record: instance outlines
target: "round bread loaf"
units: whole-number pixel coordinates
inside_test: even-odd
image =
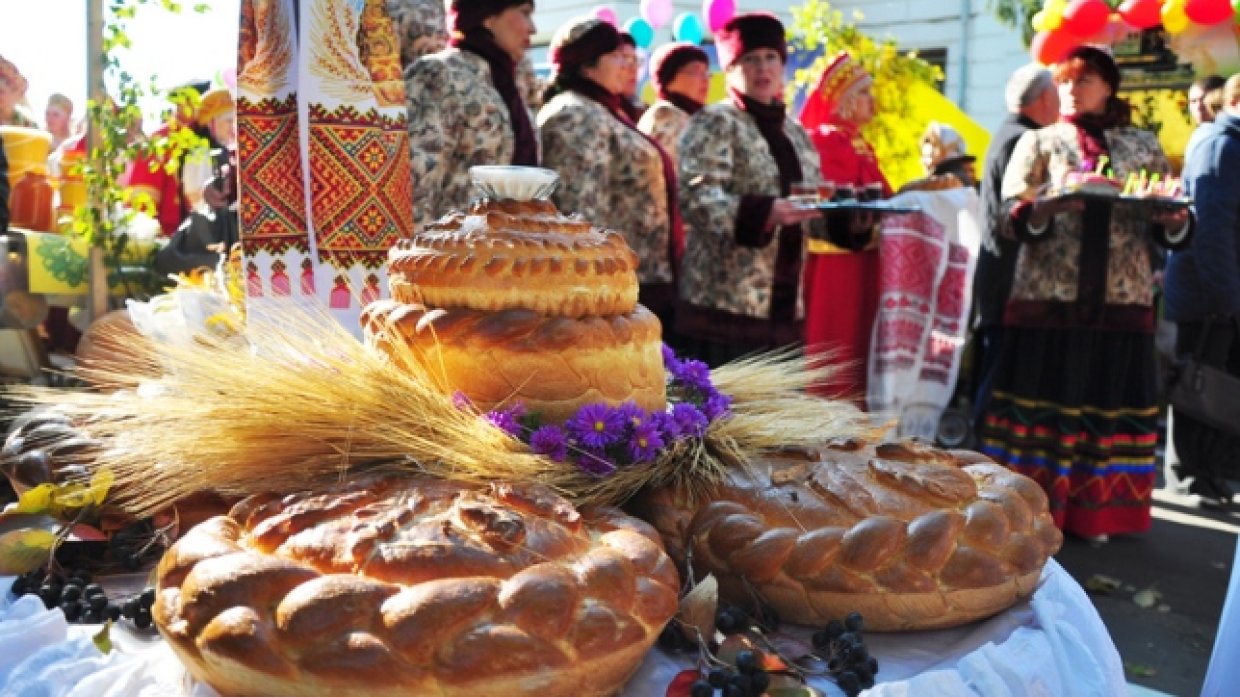
[[[1060,547],[1063,538],[1049,514],[1046,496],[1037,484],[974,453],[940,450],[913,444],[868,445],[851,440],[831,444],[814,458],[774,458],[754,464],[752,475],[740,474],[693,503],[681,490],[663,489],[644,496],[633,508],[661,532],[669,553],[680,565],[691,564],[698,579],[711,572],[719,581],[722,596],[742,605],[751,604],[755,593],[788,621],[819,626],[857,610],[864,616],[867,628],[881,631],[914,630],[950,627],[995,614],[1033,593],[1046,559]]]
[[[193,675],[225,695],[372,697],[510,695],[557,697],[615,694],[633,672],[677,606],[678,575],[650,527],[613,509],[578,510],[544,488],[501,485],[472,489],[441,481],[371,478],[326,491],[288,496],[255,496],[241,502],[228,514],[196,526],[166,553],[159,566],[154,622]]]
[[[545,315],[525,309],[484,312],[468,309],[435,309],[389,301],[377,301],[364,308],[362,322],[367,343],[380,349],[400,364],[414,364],[451,393],[461,391],[482,411],[518,401],[550,422],[564,422],[583,405],[601,402],[616,404],[631,401],[649,411],[662,411],[666,405],[666,388],[661,347],[661,328],[658,319],[642,305],[629,314],[575,318]]]
[[[636,272],[639,260],[619,232],[595,228],[578,216],[563,216],[549,200],[483,200],[475,203],[469,213],[455,212],[432,224],[409,240],[400,241],[389,253],[389,282],[393,298],[400,302],[447,308],[467,308],[484,311],[526,309],[548,315],[574,317],[632,313],[637,303],[638,287]]]

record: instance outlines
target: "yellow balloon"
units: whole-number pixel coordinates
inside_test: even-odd
[[[1054,31],[1060,28],[1063,20],[1062,16],[1062,12],[1055,12],[1047,10],[1044,24],[1045,22],[1045,31]]]
[[[1161,17],[1164,29],[1169,33],[1174,35],[1183,32],[1188,26],[1190,21],[1185,12],[1184,7],[1183,0],[1172,0],[1161,8]]]
[[[1049,30],[1046,24],[1047,22],[1047,14],[1045,10],[1034,13],[1031,19],[1031,24],[1034,31],[1040,32]]]

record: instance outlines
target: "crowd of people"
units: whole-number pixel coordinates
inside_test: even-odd
[[[668,344],[713,366],[762,350],[799,346],[841,366],[834,394],[865,395],[865,364],[878,297],[879,227],[874,216],[852,213],[826,215],[792,196],[796,184],[817,183],[878,198],[894,194],[861,130],[876,115],[870,75],[846,52],[830,58],[800,115],[790,114],[784,100],[787,51],[784,25],[771,13],[738,13],[714,33],[725,99],[706,105],[712,66],[708,54],[696,45],[675,42],[653,52],[648,71],[658,100],[647,108],[637,97],[638,61],[634,39],[599,17],[576,18],[555,30],[548,52],[553,72],[545,82],[534,76],[527,53],[536,30],[531,0],[387,0],[387,7],[403,47],[415,229],[469,204],[475,195],[467,171],[474,165],[537,165],[560,174],[554,200],[561,209],[622,232],[639,257],[640,300],[661,319]],[[1116,178],[1174,174],[1154,133],[1134,127],[1116,63],[1105,50],[1080,46],[1054,67],[1024,66],[1011,75],[1004,96],[1009,115],[995,134],[979,173],[957,132],[932,123],[921,140],[928,180],[979,187],[985,233],[974,280],[972,414],[979,450],[1041,483],[1060,527],[1093,540],[1149,528],[1160,410],[1155,365],[1156,281],[1165,262],[1166,317],[1178,324],[1181,354],[1205,345],[1218,364],[1240,376],[1240,276],[1233,166],[1240,153],[1240,80],[1203,79],[1189,90],[1189,110],[1201,123],[1187,150],[1183,178],[1196,207],[1123,208],[1100,201],[1046,197],[1046,191],[1070,172],[1108,170]],[[1177,415],[1175,481],[1216,506],[1231,501],[1222,464],[1238,448],[1233,438],[1189,416]],[[131,185],[150,192],[166,234],[182,226],[194,207],[182,181],[171,189],[144,180],[151,168],[135,167]],[[229,111],[207,94],[196,122],[218,146],[228,147],[229,124],[211,120]],[[73,104],[54,97],[46,120],[64,142]],[[196,180],[193,189],[212,208],[228,201]],[[18,122],[10,98],[0,99],[2,121]]]

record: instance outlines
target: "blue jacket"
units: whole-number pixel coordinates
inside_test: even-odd
[[[1240,118],[1224,112],[1217,117],[1214,123],[1201,126],[1194,134],[1186,150],[1188,154],[1183,173],[1187,194],[1195,199],[1196,227],[1194,236],[1186,249],[1172,253],[1167,265],[1165,277],[1165,310],[1167,318],[1179,322],[1201,321],[1210,317],[1240,317]]]

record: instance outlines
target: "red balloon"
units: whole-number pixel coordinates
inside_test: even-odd
[[[1140,29],[1146,29],[1158,26],[1162,23],[1161,14],[1161,0],[1126,0],[1116,9],[1126,23]]]
[[[1040,32],[1035,35],[1031,43],[1031,54],[1036,61],[1045,65],[1049,65],[1059,62],[1074,48],[1080,43],[1080,39],[1061,28],[1054,31]]]
[[[1201,25],[1214,25],[1230,19],[1234,12],[1229,0],[1187,0],[1185,7],[1185,13],[1191,21]]]
[[[1106,25],[1110,10],[1109,6],[1102,0],[1071,0],[1064,10],[1061,28],[1078,36],[1089,36],[1102,30]]]

